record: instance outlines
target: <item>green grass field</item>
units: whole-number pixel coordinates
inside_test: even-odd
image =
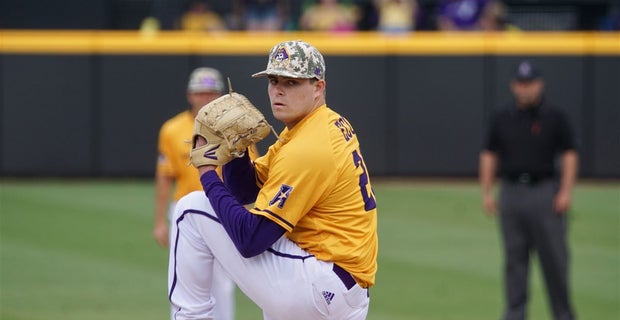
[[[12,180],[0,182],[0,320],[82,319],[168,319],[168,308],[166,294],[167,252],[157,246],[151,236],[154,191],[150,180],[127,181],[47,181],[41,182]],[[368,319],[383,320],[465,320],[498,319],[503,303],[501,292],[501,254],[496,220],[486,217],[481,211],[477,185],[473,182],[448,183],[434,182],[375,182],[379,214],[379,269],[376,286],[371,291],[371,305]],[[603,184],[582,183],[576,188],[569,233],[573,263],[571,274],[573,299],[580,319],[591,320],[620,319],[620,184],[607,182]],[[550,319],[539,266],[536,262],[531,277],[530,319]],[[239,292],[237,303],[237,319],[261,319],[260,309]]]

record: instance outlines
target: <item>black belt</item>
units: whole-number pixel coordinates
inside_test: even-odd
[[[356,282],[352,275],[344,269],[334,263],[333,266],[333,270],[335,273],[341,280],[347,289],[348,290],[349,290],[354,286],[355,286]]]
[[[505,174],[504,179],[511,182],[516,183],[527,185],[535,185],[539,183],[552,178],[552,175],[545,175],[525,173],[520,173],[516,174]]]

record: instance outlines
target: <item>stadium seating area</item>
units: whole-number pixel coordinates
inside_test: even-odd
[[[189,7],[190,0],[64,0],[60,6],[55,1],[33,0],[7,0],[0,2],[0,29],[73,29],[116,30],[139,29],[146,18],[151,17],[156,18],[161,29],[180,29],[179,21]],[[415,23],[409,30],[440,30],[438,20],[442,10],[442,3],[459,2],[483,4],[490,2],[499,2],[502,7],[502,20],[515,28],[523,30],[560,30],[564,31],[585,30],[618,30],[620,26],[620,2],[609,0],[468,0],[408,0],[415,3]],[[355,8],[357,12],[357,21],[356,30],[376,30],[378,22],[378,4],[381,0],[343,0],[339,1],[329,1]],[[224,1],[204,0],[211,11],[221,17],[226,23],[227,29],[236,30],[248,28],[245,24],[237,22],[239,5],[250,1]],[[307,8],[321,1],[309,0],[270,1],[282,5],[285,22],[279,27],[283,30],[300,30],[299,19]]]

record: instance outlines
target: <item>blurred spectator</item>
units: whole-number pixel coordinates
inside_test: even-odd
[[[451,31],[458,30],[464,31],[469,30],[481,30],[480,21],[486,5],[490,1],[486,0],[440,0],[438,7],[437,26],[439,30]]]
[[[157,18],[150,16],[148,16],[142,20],[139,30],[140,30],[140,34],[144,37],[153,37],[158,33],[161,28],[159,20]]]
[[[507,10],[505,4],[498,0],[489,0],[483,10],[482,14],[480,18],[479,23],[480,30],[487,31],[494,31],[515,30],[519,28],[509,23],[507,17]]]
[[[210,9],[210,5],[204,0],[193,0],[189,2],[188,9],[182,14],[180,22],[180,29],[191,31],[217,31],[226,30],[227,26],[225,20],[217,13]]]
[[[616,31],[620,30],[620,3],[611,4],[607,14],[603,17],[602,17],[599,28],[600,30],[609,31]]]
[[[355,5],[341,3],[337,0],[317,0],[303,9],[299,24],[300,30],[319,31],[332,31],[336,32],[345,31],[352,31],[357,29],[357,24],[359,17],[359,11]]]
[[[357,30],[362,31],[376,30],[378,25],[378,11],[376,6],[373,0],[356,0],[352,3],[357,7],[358,13]]]
[[[235,0],[233,10],[233,20],[232,24],[235,29],[248,30],[283,30],[287,21],[290,4],[288,0]]]
[[[385,32],[407,32],[413,30],[415,27],[418,5],[416,0],[373,0],[378,12],[378,25],[377,30]]]

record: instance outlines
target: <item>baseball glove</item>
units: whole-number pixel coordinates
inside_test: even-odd
[[[192,141],[192,149],[190,155],[190,162],[196,167],[207,165],[213,165],[217,166],[225,164],[235,158],[242,157],[249,146],[258,142],[265,138],[273,129],[268,123],[261,112],[244,96],[235,92],[231,92],[222,96],[202,107],[195,118],[194,131]],[[197,147],[196,143],[199,136],[204,138],[208,143]]]

